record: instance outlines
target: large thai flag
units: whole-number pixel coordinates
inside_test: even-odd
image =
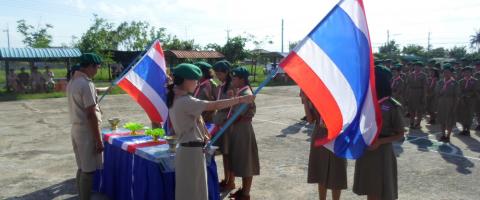
[[[157,39],[141,59],[121,78],[117,82],[120,88],[127,92],[146,112],[152,122],[159,123],[165,121],[168,115],[168,109],[166,105],[166,87],[167,77],[164,53],[159,41]]]
[[[355,159],[361,156],[366,148],[375,141],[381,127],[381,115],[377,101],[374,76],[374,63],[364,7],[362,0],[342,0],[336,2],[317,26],[312,30],[280,64],[280,65],[307,95],[321,115],[328,129],[328,136],[315,142],[316,146],[323,145],[340,157]]]

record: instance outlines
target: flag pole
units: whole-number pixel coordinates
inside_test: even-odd
[[[239,108],[227,121],[215,135],[204,147],[205,149],[209,149],[212,145],[214,143],[223,135],[227,128],[233,124],[233,123],[247,107],[248,104],[241,104]],[[279,65],[275,70],[273,70],[269,76],[257,87],[253,93],[254,96],[258,94],[263,87],[265,87],[276,75],[279,69]]]
[[[153,45],[158,39],[156,39],[145,49],[134,57],[136,58],[128,65],[126,69],[124,69],[120,75],[113,81],[111,82],[109,87],[108,88],[102,95],[99,99],[97,103],[98,105],[103,99],[117,83],[118,81],[124,77],[126,73],[130,71],[133,66],[139,61],[137,60],[142,60],[137,58],[139,58],[144,57],[146,53]]]

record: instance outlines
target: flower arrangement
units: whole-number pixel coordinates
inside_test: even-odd
[[[144,134],[149,135],[153,137],[153,141],[158,141],[159,138],[163,138],[165,135],[165,130],[161,128],[157,128],[153,129],[149,129],[144,132],[146,133]]]
[[[144,125],[140,123],[137,123],[129,122],[125,124],[124,127],[125,128],[131,131],[131,135],[136,135],[137,133],[137,131],[142,130],[144,127]]]

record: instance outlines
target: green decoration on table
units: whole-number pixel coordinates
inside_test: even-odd
[[[149,129],[144,132],[146,133],[144,134],[149,135],[153,137],[153,141],[158,141],[159,138],[163,138],[165,135],[165,130],[161,128],[157,128],[153,129]]]
[[[125,128],[131,131],[131,135],[136,135],[137,133],[137,131],[142,130],[144,127],[144,125],[140,123],[137,123],[129,122],[125,124],[124,127]]]

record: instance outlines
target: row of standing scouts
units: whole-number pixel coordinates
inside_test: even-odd
[[[393,77],[390,83],[393,91],[393,97],[402,104],[406,115],[410,120],[410,129],[419,129],[422,118],[427,114],[429,115],[429,124],[439,124],[443,134],[440,138],[440,141],[449,142],[452,130],[456,126],[456,122],[459,122],[463,128],[459,134],[465,136],[470,136],[470,130],[474,117],[480,117],[480,83],[477,78],[480,78],[480,62],[475,62],[475,66],[463,66],[457,62],[438,63],[432,60],[425,66],[423,62],[419,61],[408,63],[404,65],[398,64],[394,66],[389,66],[393,74]],[[480,130],[480,125],[475,129]],[[389,59],[387,63],[392,63]]]
[[[250,199],[250,193],[253,177],[260,174],[258,150],[252,122],[256,109],[253,93],[249,83],[249,71],[243,67],[232,68],[228,61],[219,61],[212,66],[204,62],[192,64],[183,63],[173,68],[172,75],[168,85],[167,104],[171,125],[179,143],[175,160],[176,180],[175,194],[177,200],[208,199],[208,188],[204,147],[210,136],[205,127],[205,123],[213,123],[221,127],[238,108],[240,104],[247,104],[248,109],[242,112],[240,116],[216,144],[223,157],[224,173],[225,179],[220,182],[221,191],[225,192],[235,190],[235,177],[242,177],[242,186],[235,192],[231,194],[230,198],[243,200]],[[456,120],[452,117],[458,107],[469,105],[470,98],[476,98],[477,91],[466,90],[477,85],[474,78],[470,78],[472,69],[468,68],[462,69],[465,77],[460,81],[455,81],[454,77],[458,76],[449,64],[442,66],[443,76],[439,77],[438,70],[432,69],[431,76],[426,75],[422,70],[423,63],[415,62],[412,69],[410,63],[405,68],[377,66],[375,70],[376,91],[382,114],[383,124],[378,138],[355,164],[353,192],[359,195],[367,195],[368,199],[398,199],[397,163],[391,142],[402,139],[404,134],[403,116],[405,113],[404,108],[408,108],[411,118],[411,128],[417,128],[428,101],[434,101],[443,109],[429,110],[431,121],[436,120],[446,130],[450,130]],[[90,199],[94,171],[101,168],[101,153],[103,149],[99,129],[101,114],[97,100],[97,91],[92,80],[100,66],[101,60],[96,54],[84,54],[78,67],[67,87],[68,102],[72,124],[72,142],[78,167],[77,184],[81,199]],[[323,146],[318,147],[314,146],[314,141],[328,134],[321,116],[306,96],[302,95],[307,121],[314,125],[311,141],[307,183],[318,184],[319,199],[326,199],[327,189],[332,190],[332,199],[339,199],[341,191],[347,188],[347,163],[345,159],[337,157]],[[214,74],[221,84],[217,85],[213,80]],[[405,106],[401,105],[394,97],[398,98]],[[434,84],[436,89],[429,90]],[[436,77],[433,81],[429,77]]]

